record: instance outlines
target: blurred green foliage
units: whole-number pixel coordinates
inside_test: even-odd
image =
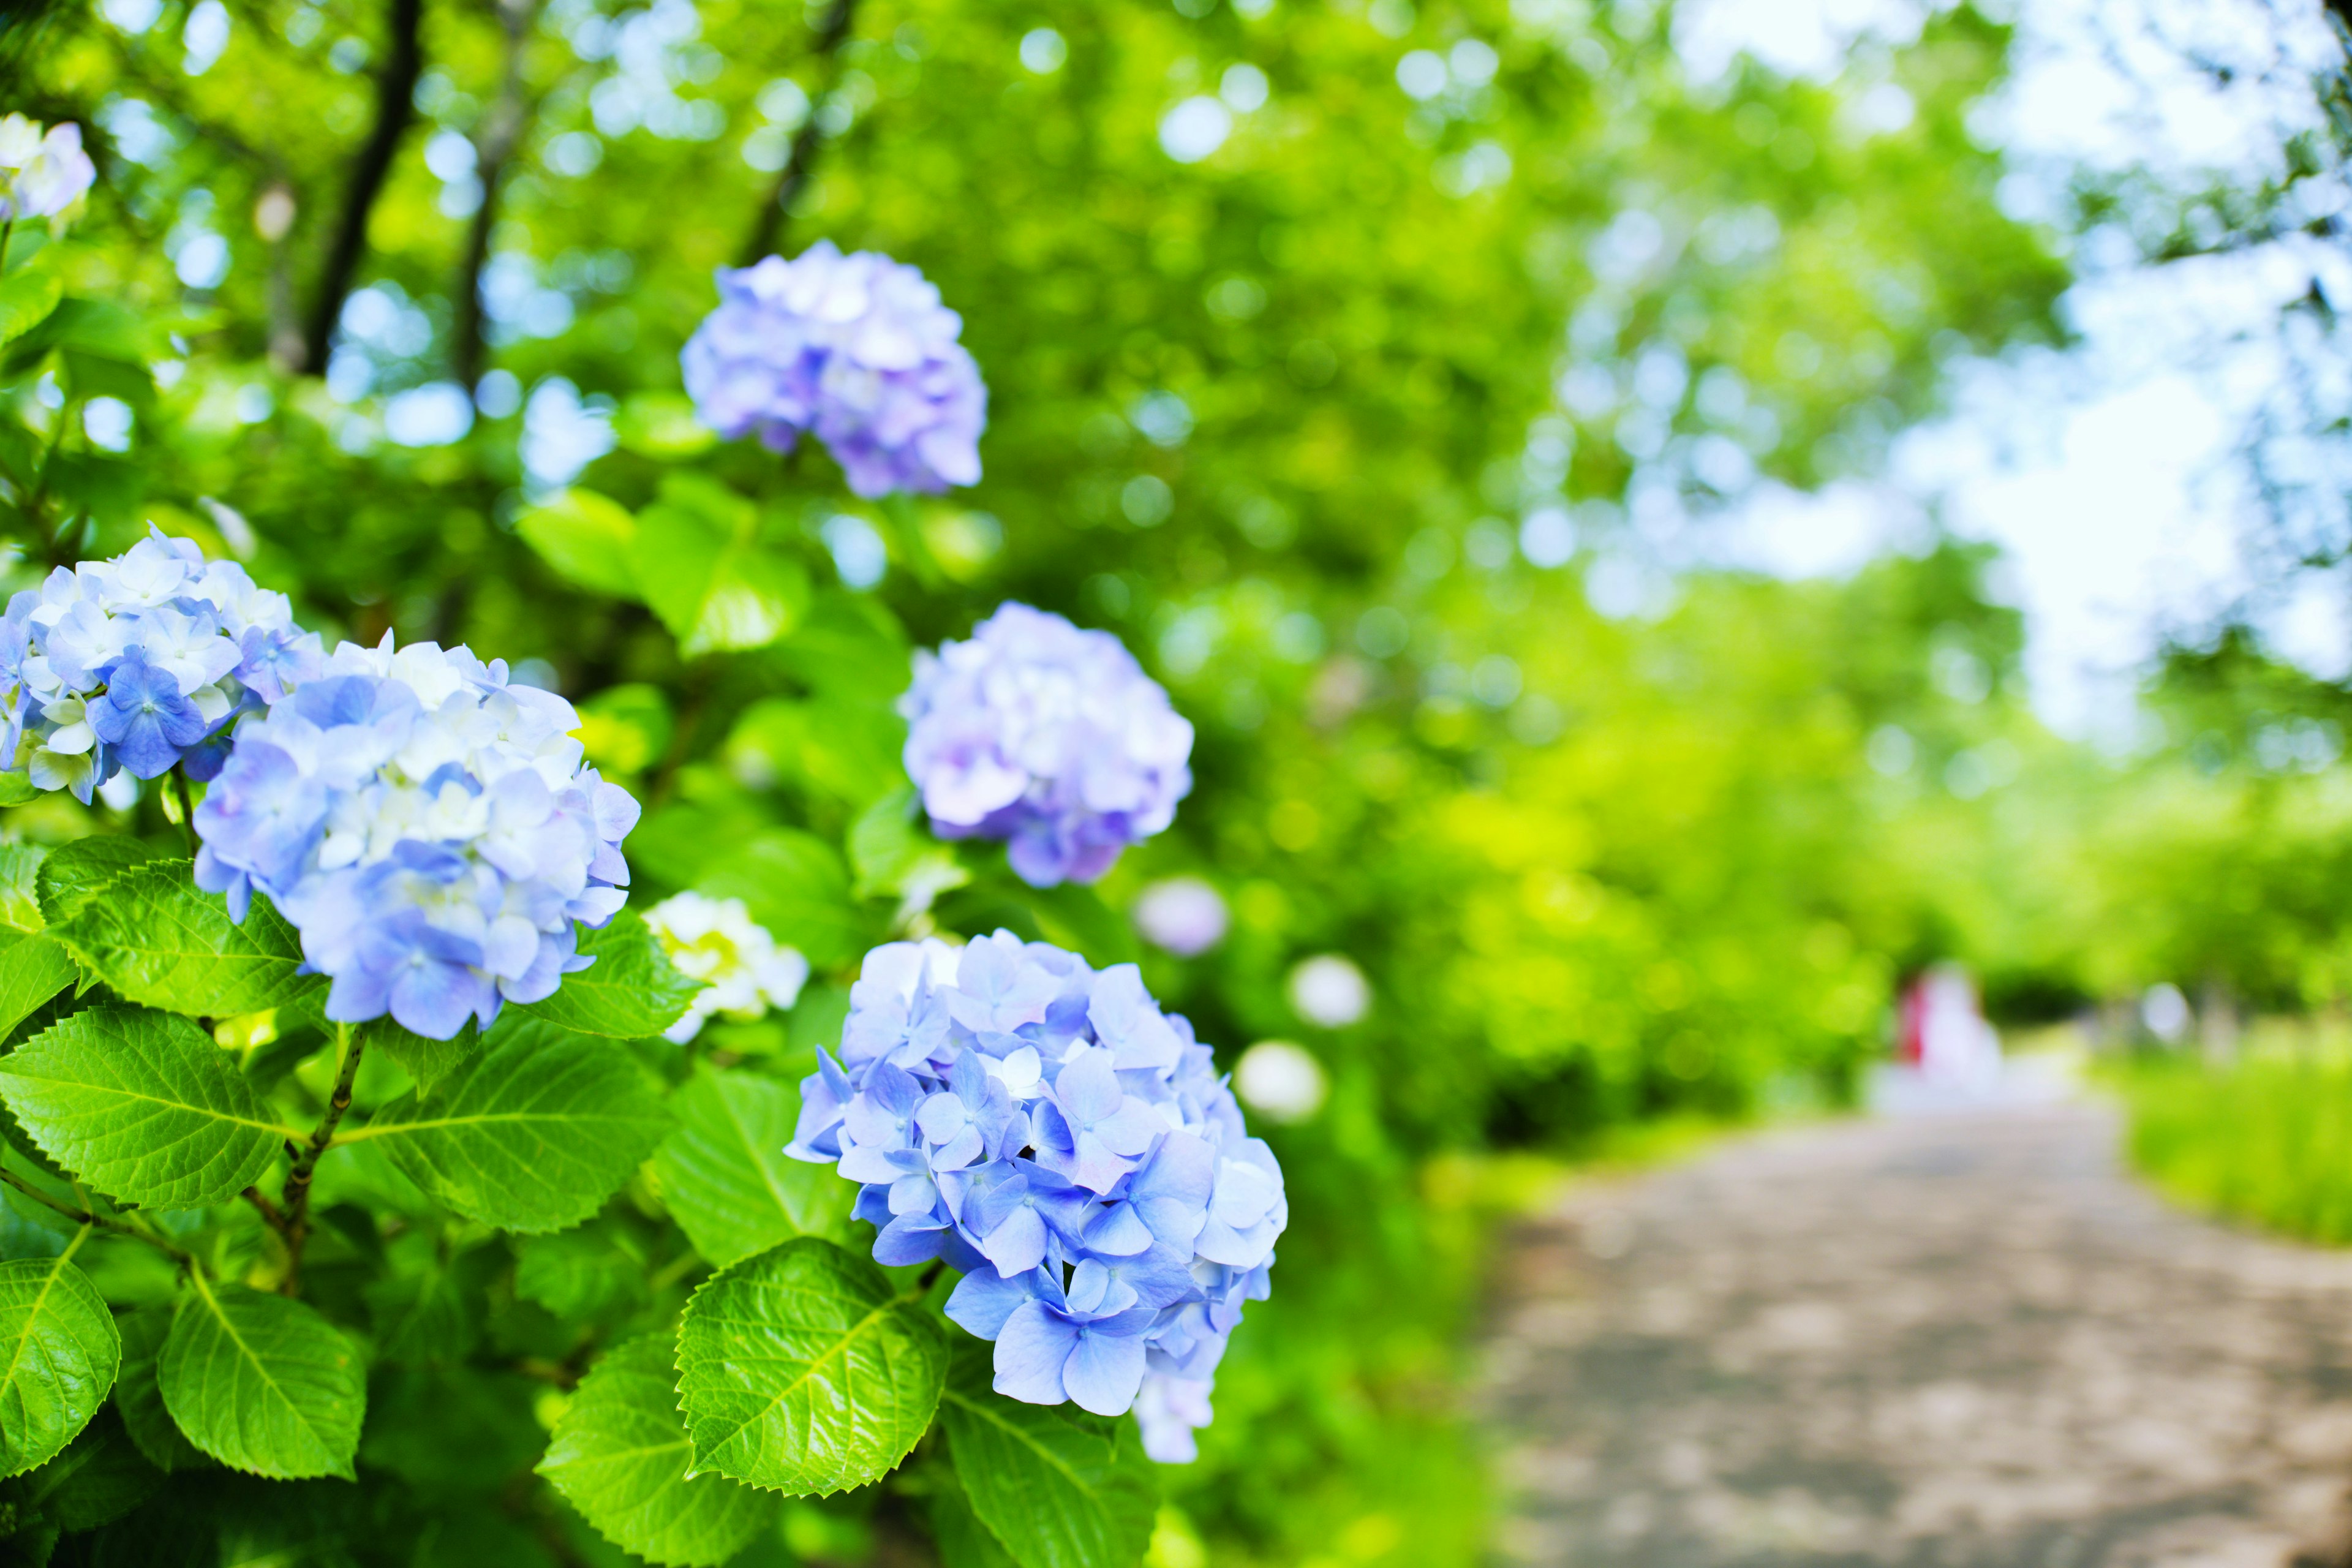
[[[2352,1185],[2344,1170],[2343,1152],[2352,1132],[2352,1067],[2340,1029],[2273,1028],[2258,1030],[2242,1059],[2216,1067],[2189,1057],[2147,1053],[2118,1066],[2109,1076],[2123,1095],[2130,1118],[2127,1150],[2134,1163],[2170,1196],[2189,1206],[2304,1239],[2340,1245],[2352,1243]]]

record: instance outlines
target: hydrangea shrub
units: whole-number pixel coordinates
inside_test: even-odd
[[[127,805],[185,843],[100,833],[47,850],[0,842],[0,1183],[9,1244],[0,1279],[1,1541],[223,1505],[222,1468],[266,1480],[378,1483],[423,1408],[470,1453],[459,1374],[550,1380],[536,1471],[591,1531],[653,1563],[720,1564],[777,1530],[782,1500],[875,1485],[911,1464],[951,1568],[1135,1568],[1159,1509],[1151,1462],[1188,1460],[1244,1302],[1263,1298],[1286,1211],[1281,1170],[1183,1017],[1161,1013],[1138,972],[1001,931],[961,946],[937,936],[832,950],[825,969],[848,985],[797,1095],[757,1021],[795,1006],[814,966],[752,911],[794,911],[793,874],[823,875],[823,860],[713,846],[725,893],[691,888],[630,910],[637,798],[587,763],[573,706],[462,646],[341,643],[330,653],[244,571],[158,531],[117,557],[58,571],[0,618],[16,771],[0,774],[0,800],[92,791],[119,772],[155,784]],[[908,701],[927,746],[962,720],[1024,771],[1009,836],[1024,878],[1087,877],[1174,809],[1191,732],[1115,642],[1017,605],[922,666]],[[901,931],[976,875],[886,792],[849,832],[862,893]]]

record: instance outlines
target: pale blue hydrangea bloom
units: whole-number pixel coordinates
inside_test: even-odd
[[[682,351],[684,382],[704,421],[730,440],[754,432],[773,450],[789,451],[803,433],[814,432],[841,465],[853,491],[868,498],[903,491],[935,493],[981,478],[977,442],[985,426],[986,393],[976,363],[958,341],[962,321],[918,269],[872,251],[845,255],[823,240],[792,261],[772,255],[751,268],[717,271],[720,301]]]
[[[69,789],[83,802],[120,769],[150,780],[179,764],[200,782],[217,773],[234,717],[274,700],[320,668],[320,639],[294,626],[287,596],[257,588],[240,564],[206,560],[195,543],[151,529],[151,536],[115,559],[55,570],[39,588],[17,592],[0,618],[0,715],[6,758],[40,790]]]
[[[44,133],[39,124],[19,112],[0,118],[0,218],[10,221],[65,215],[79,203],[96,181],[96,168],[83,149],[80,128],[72,122],[55,124]]]
[[[964,1273],[946,1308],[950,1319],[994,1344],[995,1389],[1033,1404],[1072,1402],[1100,1415],[1138,1410],[1150,1455],[1167,1463],[1193,1458],[1192,1429],[1206,1423],[1213,1374],[1246,1300],[1265,1298],[1275,1243],[1287,1221],[1282,1171],[1266,1144],[1250,1136],[1228,1085],[1182,1016],[1162,1015],[1131,963],[1095,971],[1076,955],[1001,931],[959,950],[939,942],[889,944],[869,952],[854,990],[838,1059],[820,1049],[818,1072],[806,1079],[792,1155],[831,1164],[863,1186],[855,1214],[879,1227],[873,1256],[892,1267],[940,1258]]]
[[[971,639],[916,652],[914,683],[898,705],[911,724],[902,760],[920,793],[934,832],[947,837],[981,837],[1006,840],[1013,869],[1034,887],[1100,879],[1127,847],[1165,829],[1192,783],[1188,765],[1193,730],[1114,636],[1010,602],[976,627]]]
[[[196,810],[198,886],[224,894],[240,921],[257,889],[299,930],[307,969],[331,977],[326,1017],[357,1023],[386,1015],[419,1036],[448,1039],[472,1016],[487,1028],[506,1001],[538,1002],[591,961],[576,954],[576,922],[602,927],[622,908],[630,874],[619,846],[640,815],[636,801],[584,764],[575,710],[555,693],[509,683],[504,660],[485,664],[466,648],[416,643],[395,650],[389,634],[377,648],[341,645],[318,676],[239,726],[226,765]]]

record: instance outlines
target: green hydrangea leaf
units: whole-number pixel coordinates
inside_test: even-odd
[[[88,1424],[108,1394],[118,1373],[122,1345],[114,1321],[97,1289],[71,1259],[75,1246],[58,1257],[0,1263],[0,1475],[16,1475],[42,1465],[59,1454]]]
[[[158,1362],[158,1380],[163,1402],[173,1421],[194,1447],[234,1468],[279,1480],[334,1475],[350,1480],[365,1404],[364,1373],[350,1342],[313,1309],[299,1301],[232,1284],[210,1284],[200,1272],[191,1275],[193,1289],[178,1309]]]
[[[63,280],[53,268],[37,265],[19,269],[0,279],[0,343],[5,343],[24,335],[47,318],[56,310],[63,296]]]
[[[22,932],[39,932],[46,924],[38,900],[37,871],[49,852],[45,847],[29,844],[0,844],[0,925]]]
[[[303,961],[298,935],[265,898],[256,898],[242,926],[231,921],[223,899],[195,888],[187,860],[157,860],[131,867],[102,885],[106,897],[86,897],[62,919],[44,903],[51,934],[124,999],[190,1016],[225,1018],[274,1008],[315,1018],[320,1016],[328,982],[321,976],[298,973]],[[54,855],[42,869],[45,877],[59,858]]]
[[[615,596],[635,600],[641,594],[631,565],[630,550],[637,531],[636,519],[622,505],[594,491],[576,488],[563,490],[524,510],[516,521],[517,531],[558,574],[574,583]]]
[[[793,1495],[826,1494],[871,1482],[893,1469],[921,1438],[939,1404],[947,1367],[945,1334],[914,1296],[899,1294],[877,1265],[832,1243],[803,1237],[730,1266],[702,1284],[688,1305],[677,1338],[678,1394],[693,1444],[693,1466]]]
[[[481,1047],[483,1035],[469,1022],[449,1040],[434,1040],[412,1033],[387,1016],[358,1026],[356,1029],[362,1051],[384,1055],[406,1070],[421,1089],[429,1090],[442,1077]]]
[[[383,1108],[366,1126],[343,1134],[342,1142],[379,1142],[403,1173],[454,1212],[505,1230],[529,1233],[559,1230],[587,1218],[625,1181],[669,1129],[672,1118],[634,1058],[621,1047],[524,1017],[493,1029],[483,1050],[458,1064],[423,1095],[412,1091]]]
[[[47,925],[69,918],[95,893],[133,867],[163,857],[162,852],[138,839],[116,836],[94,836],[68,843],[52,849],[39,863],[34,875],[37,907]]]
[[[143,1307],[116,1320],[122,1347],[120,1371],[113,1388],[113,1402],[128,1436],[152,1467],[166,1473],[213,1467],[217,1463],[188,1442],[164,1407],[157,1374],[158,1361],[175,1316],[170,1304]]]
[[[1134,1568],[1147,1549],[1159,1503],[1157,1477],[1130,1421],[1108,1422],[1066,1405],[1041,1406],[1014,1401],[992,1392],[986,1347],[962,1357],[940,1407],[954,1467],[973,1511],[1021,1568]]]
[[[27,935],[0,930],[0,1037],[5,1034],[77,980],[80,970],[60,943],[45,935]]]
[[[574,1032],[624,1038],[656,1037],[681,1016],[702,984],[679,973],[660,947],[651,930],[635,911],[625,909],[602,929],[582,931],[579,952],[596,960],[588,969],[566,975],[555,994],[521,1010],[524,1014]]]
[[[653,1563],[696,1568],[722,1563],[770,1526],[777,1512],[778,1499],[709,1471],[689,1476],[692,1446],[677,1407],[669,1335],[639,1336],[615,1346],[591,1371],[555,1425],[548,1451],[537,1468],[606,1540]]]
[[[830,1168],[793,1159],[782,1152],[793,1135],[800,1107],[797,1090],[783,1082],[741,1071],[703,1072],[689,1080],[673,1100],[679,1122],[655,1154],[655,1170],[665,1203],[702,1257],[719,1268],[798,1236],[841,1237],[858,1189]]]
[[[305,1135],[268,1117],[231,1056],[187,1020],[142,1009],[109,1005],[85,1009],[63,1019],[0,1060],[0,1099],[43,1152],[112,1198],[152,1207],[193,1208],[230,1200],[268,1171],[282,1141]]]

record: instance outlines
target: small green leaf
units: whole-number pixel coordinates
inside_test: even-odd
[[[576,488],[564,490],[523,511],[516,521],[517,531],[557,573],[576,584],[625,599],[638,599],[641,590],[631,563],[631,550],[637,533],[637,520],[622,505],[594,491]]]
[[[798,949],[815,966],[825,967],[853,960],[876,938],[866,919],[851,903],[848,872],[838,852],[825,840],[794,828],[769,827],[735,845],[699,876],[696,887],[711,897],[741,899],[755,920],[782,942]]]
[[[421,1089],[430,1089],[445,1074],[481,1048],[482,1036],[470,1021],[449,1040],[435,1040],[421,1037],[403,1027],[388,1016],[357,1026],[355,1032],[364,1051],[383,1054],[404,1068]]]
[[[66,950],[48,936],[0,931],[0,1037],[5,1035],[74,982],[80,971]]]
[[[672,473],[663,483],[658,501],[642,510],[631,552],[632,570],[646,602],[689,654],[763,647],[782,636],[806,613],[810,596],[807,577],[796,562],[765,548],[758,541],[758,513],[753,505],[713,479],[694,474]]]
[[[1156,1475],[1129,1421],[1108,1422],[1068,1407],[1032,1405],[998,1395],[989,1386],[989,1359],[984,1348],[962,1357],[940,1407],[954,1467],[974,1512],[1022,1568],[1135,1568],[1149,1543],[1159,1502]]]
[[[902,917],[925,911],[940,894],[969,883],[971,876],[950,847],[934,838],[919,825],[918,795],[911,786],[904,786],[877,801],[853,822],[847,843],[856,879],[855,892],[859,898],[891,897],[900,899]]]
[[[719,435],[700,420],[690,399],[676,391],[654,390],[631,394],[624,402],[614,421],[614,435],[623,449],[653,458],[671,458],[693,456],[717,444]]]
[[[32,934],[42,931],[46,923],[38,902],[37,872],[47,853],[42,846],[25,844],[0,844],[0,926]]]
[[[53,925],[70,917],[99,890],[137,865],[162,858],[162,853],[138,839],[116,836],[93,836],[58,846],[41,860],[34,875],[37,903],[46,923]]]
[[[232,1468],[278,1480],[332,1475],[350,1480],[366,1399],[363,1372],[351,1343],[317,1311],[302,1302],[231,1284],[211,1284],[199,1270],[190,1276],[194,1291],[181,1303],[159,1359],[158,1378],[164,1405],[182,1432],[198,1448]]]
[[[0,772],[0,807],[26,805],[44,793],[33,785],[26,772],[13,771]]]
[[[693,1445],[693,1466],[793,1495],[826,1494],[871,1482],[895,1468],[920,1438],[940,1402],[948,1351],[940,1327],[914,1296],[895,1294],[892,1281],[873,1263],[827,1241],[801,1237],[728,1268],[703,1283],[688,1303],[677,1337],[678,1394]]]
[[[539,1303],[561,1320],[597,1319],[617,1305],[632,1307],[646,1294],[648,1267],[643,1249],[626,1229],[594,1223],[557,1233],[522,1237],[515,1246],[515,1295]]]
[[[62,279],[47,267],[34,266],[15,271],[0,280],[0,343],[5,343],[24,335],[48,317],[60,302],[63,292]]]
[[[635,911],[625,909],[602,929],[583,931],[578,951],[596,960],[589,968],[565,976],[554,994],[522,1009],[523,1014],[575,1032],[623,1038],[646,1038],[658,1036],[683,1015],[702,983],[685,976],[670,962],[648,927]]]
[[[0,1060],[0,1097],[41,1151],[114,1199],[152,1207],[194,1208],[230,1200],[267,1172],[281,1142],[304,1135],[268,1117],[229,1054],[187,1021],[143,1009],[103,1006],[74,1013]]]
[[[113,1400],[130,1438],[152,1465],[165,1472],[213,1468],[217,1462],[191,1445],[164,1408],[157,1376],[157,1362],[175,1315],[169,1304],[143,1307],[116,1320],[122,1347],[120,1371],[113,1390]]]
[[[606,1540],[653,1563],[700,1568],[723,1563],[771,1525],[777,1512],[777,1499],[713,1473],[688,1474],[693,1448],[677,1406],[669,1336],[651,1333],[619,1343],[591,1371],[555,1425],[548,1451],[537,1468]]]
[[[16,1475],[44,1464],[65,1448],[89,1421],[115,1382],[122,1346],[114,1321],[96,1287],[70,1260],[76,1247],[70,1247],[57,1258],[0,1263],[0,1474]]]
[[[457,1066],[422,1097],[412,1091],[383,1109],[366,1126],[343,1134],[344,1143],[379,1140],[402,1173],[453,1211],[499,1228],[527,1233],[558,1230],[586,1218],[625,1181],[668,1130],[672,1119],[634,1058],[621,1047],[522,1016],[492,1031],[483,1050]]]
[[[125,999],[185,1016],[222,1018],[275,1008],[315,1018],[321,1013],[327,983],[322,976],[299,973],[303,959],[297,933],[265,899],[255,899],[243,926],[231,921],[222,897],[195,889],[187,860],[163,860],[133,867],[104,884],[106,898],[88,898],[63,919],[49,912],[49,933]]]
[[[827,1167],[793,1159],[782,1153],[798,1117],[799,1097],[791,1085],[746,1072],[705,1070],[688,1082],[673,1100],[680,1123],[656,1152],[655,1168],[663,1199],[702,1257],[719,1268],[799,1235],[841,1238],[857,1188]]]

